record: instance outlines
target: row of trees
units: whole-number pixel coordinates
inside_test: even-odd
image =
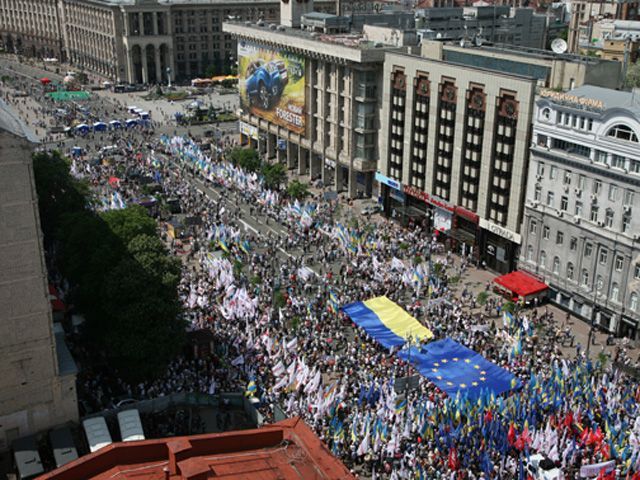
[[[257,151],[249,148],[236,148],[231,151],[230,159],[233,164],[251,173],[258,173],[263,176],[267,188],[274,190],[279,190],[287,181],[287,173],[283,164],[279,163],[271,164],[266,162],[262,162]],[[287,185],[287,194],[292,198],[301,200],[309,195],[308,184],[295,180]]]
[[[169,255],[158,235],[156,222],[143,207],[137,206],[97,214],[88,207],[91,199],[87,185],[69,175],[69,163],[57,153],[49,154],[39,153],[34,156],[34,169],[41,221],[46,245],[55,252],[55,265],[72,286],[71,299],[76,308],[85,314],[86,320],[85,340],[102,351],[108,360],[126,378],[133,380],[152,377],[164,371],[168,363],[183,348],[185,337],[185,326],[180,317],[180,306],[177,291],[181,268],[179,260]]]

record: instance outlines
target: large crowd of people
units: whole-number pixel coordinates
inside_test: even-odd
[[[472,259],[443,252],[437,238],[421,224],[408,229],[384,219],[371,224],[338,208],[339,202],[324,202],[319,194],[301,202],[267,189],[259,175],[246,172],[229,162],[228,155],[236,140],[222,137],[209,157],[191,137],[156,136],[152,131],[121,131],[107,139],[118,148],[120,162],[91,163],[88,151],[74,157],[73,174],[87,178],[101,200],[96,208],[123,208],[140,198],[142,176],[153,178],[166,198],[179,198],[181,212],[198,219],[187,234],[190,249],[161,229],[166,244],[185,261],[179,291],[190,330],[211,330],[218,348],[209,358],[177,358],[163,377],[131,386],[109,373],[87,370],[80,375],[79,394],[96,409],[111,407],[123,395],[140,400],[180,392],[242,391],[254,399],[268,422],[280,414],[301,416],[346,465],[363,478],[485,479],[536,478],[531,458],[539,453],[567,479],[579,478],[581,469],[594,477],[640,479],[640,387],[603,356],[593,361],[578,344],[573,356],[560,347],[565,327],[543,307],[508,310],[504,301],[494,296],[485,306],[464,282]],[[520,387],[497,397],[488,390],[477,397],[447,395],[418,373],[410,359],[402,360],[405,347],[390,352],[377,343],[340,310],[346,304],[386,295],[432,331],[435,339],[452,338],[517,376]],[[635,362],[618,352],[617,361]],[[207,195],[204,185],[220,195]]]

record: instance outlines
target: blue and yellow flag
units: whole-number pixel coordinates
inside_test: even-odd
[[[255,382],[256,381],[251,380],[246,387],[245,396],[249,397],[254,396],[257,391],[257,386]]]

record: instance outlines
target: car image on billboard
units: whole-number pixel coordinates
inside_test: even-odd
[[[239,71],[239,85],[242,109],[297,133],[303,134],[305,130],[305,91],[304,58],[298,55],[283,51],[274,50],[249,42],[240,41],[238,45]]]

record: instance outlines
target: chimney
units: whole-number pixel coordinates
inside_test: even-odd
[[[313,0],[280,0],[280,16],[281,14],[280,23],[284,26],[294,28],[301,28],[301,19],[302,15],[309,13],[313,11]]]

